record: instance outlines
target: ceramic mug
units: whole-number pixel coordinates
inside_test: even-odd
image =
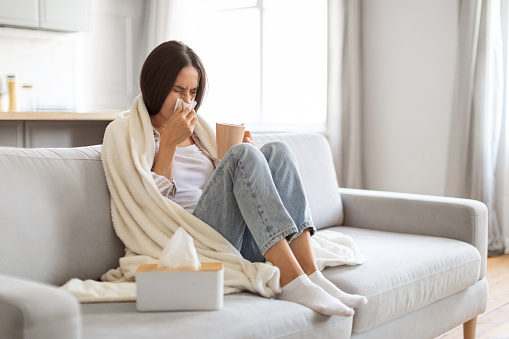
[[[242,143],[244,136],[245,128],[244,124],[240,125],[234,124],[216,123],[216,135],[217,151],[218,159],[222,159],[228,150],[233,146],[237,144]]]

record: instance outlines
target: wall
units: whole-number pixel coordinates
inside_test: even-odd
[[[74,109],[76,100],[76,84],[77,80],[75,71],[77,67],[76,58],[76,40],[72,34],[38,31],[26,29],[0,28],[0,77],[2,81],[0,91],[4,93],[2,110],[8,109],[8,99],[5,75],[15,73],[19,86],[23,84],[33,84],[37,95],[37,103],[40,108],[55,109]]]
[[[129,108],[135,95],[139,92],[136,75],[139,71],[139,61],[136,44],[139,40],[143,15],[143,0],[90,0],[89,31],[74,33],[65,33],[0,27],[0,77],[3,81],[3,91],[6,91],[5,74],[16,73],[19,85],[29,83],[35,86],[38,107],[42,109],[73,110],[82,110],[86,111],[97,110],[124,109]],[[6,109],[7,100],[3,100]]]
[[[84,93],[88,95],[79,97],[77,103],[79,107],[89,107],[93,109],[115,108],[126,109],[130,108],[133,99],[139,93],[135,69],[138,68],[136,60],[139,37],[141,30],[143,11],[143,1],[135,0],[92,0],[90,30],[81,36],[78,54],[81,59],[80,64],[85,66],[78,68],[78,73],[84,85],[79,89],[79,93]]]
[[[454,73],[457,27],[457,0],[364,0],[362,4],[363,72],[363,105],[365,180],[366,188],[370,189],[441,195],[445,192],[445,177]]]
[[[364,149],[366,169],[365,176],[366,188],[443,195],[449,131],[449,113],[451,104],[456,42],[457,0],[363,0],[362,5],[363,25],[364,117]],[[18,73],[21,82],[30,82],[36,85],[40,105],[45,108],[74,107],[80,110],[127,109],[138,92],[137,80],[141,61],[145,57],[139,53],[143,46],[140,37],[144,12],[142,0],[90,0],[90,30],[79,33],[62,33],[0,28],[0,78],[9,73]]]

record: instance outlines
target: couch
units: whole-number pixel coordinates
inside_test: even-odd
[[[485,277],[487,254],[487,209],[481,202],[454,198],[339,188],[328,142],[323,135],[314,133],[288,134],[255,134],[257,146],[272,140],[283,140],[291,146],[295,153],[315,223],[319,230],[339,231],[354,238],[366,259],[363,265],[325,268],[324,275],[346,292],[364,295],[369,299],[368,304],[357,309],[354,317],[324,316],[298,304],[266,298],[246,292],[224,296],[224,309],[213,311],[159,312],[137,312],[135,302],[80,304],[74,296],[58,287],[72,278],[97,279],[109,269],[118,267],[118,259],[124,255],[124,246],[114,233],[110,213],[110,199],[100,158],[101,146],[54,149],[28,149],[0,147],[0,338],[266,338],[432,338],[464,323],[465,338],[474,338],[476,317],[486,309],[488,285]]]

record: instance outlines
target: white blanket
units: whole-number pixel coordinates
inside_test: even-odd
[[[226,294],[247,290],[269,298],[280,292],[279,269],[269,263],[252,263],[244,259],[228,240],[212,228],[170,200],[161,195],[151,175],[151,170],[154,159],[154,140],[151,122],[141,95],[135,99],[131,110],[121,113],[106,129],[102,151],[102,160],[111,197],[111,209],[113,224],[117,234],[126,246],[126,255],[120,259],[120,267],[105,273],[102,277],[103,282],[72,280],[62,287],[75,295],[83,302],[126,301],[135,299],[134,277],[139,264],[156,264],[164,246],[180,225],[192,236],[201,262],[222,261],[224,269],[224,290]],[[364,260],[353,239],[338,232],[322,232],[313,235],[313,250],[320,270],[327,266],[361,264]],[[200,116],[194,131],[212,156],[216,156],[215,133]],[[123,283],[116,286],[111,284]]]

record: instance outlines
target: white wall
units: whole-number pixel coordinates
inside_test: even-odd
[[[92,0],[90,30],[81,36],[80,47],[78,54],[81,59],[80,65],[83,65],[78,70],[83,86],[77,90],[81,93],[87,94],[78,98],[77,106],[92,109],[129,109],[134,98],[139,93],[137,65],[136,60],[136,50],[140,48],[140,36],[143,13],[143,1],[137,0]]]
[[[444,195],[445,176],[456,49],[457,21],[457,0],[364,0],[362,4],[363,70],[364,139],[365,181],[367,189],[395,191],[439,195]]]
[[[41,108],[64,109],[74,108],[76,99],[76,92],[75,88],[76,82],[76,41],[71,34],[38,31],[25,29],[0,28],[0,91],[4,92],[1,110],[8,110],[8,96],[5,75],[10,74],[16,74],[18,85],[27,84],[34,85],[37,95],[37,103]],[[19,87],[18,92],[22,94]]]
[[[48,109],[73,109],[86,111],[95,110],[124,109],[129,108],[135,95],[139,92],[137,83],[139,70],[138,47],[143,15],[143,0],[90,0],[89,31],[74,33],[65,33],[0,27],[0,77],[3,81],[3,90],[6,91],[5,74],[16,73],[19,85],[26,83],[35,85],[38,107]],[[7,97],[4,96],[3,110],[7,108]]]
[[[364,0],[362,4],[363,18],[364,144],[366,188],[373,189],[443,195],[444,191],[449,125],[456,43],[457,0]],[[41,103],[48,106],[72,106],[84,110],[128,108],[138,91],[137,83],[141,57],[135,51],[143,47],[140,39],[143,4],[142,0],[90,0],[90,31],[71,34],[0,28],[0,78],[9,73],[18,73],[21,82],[35,83]]]

